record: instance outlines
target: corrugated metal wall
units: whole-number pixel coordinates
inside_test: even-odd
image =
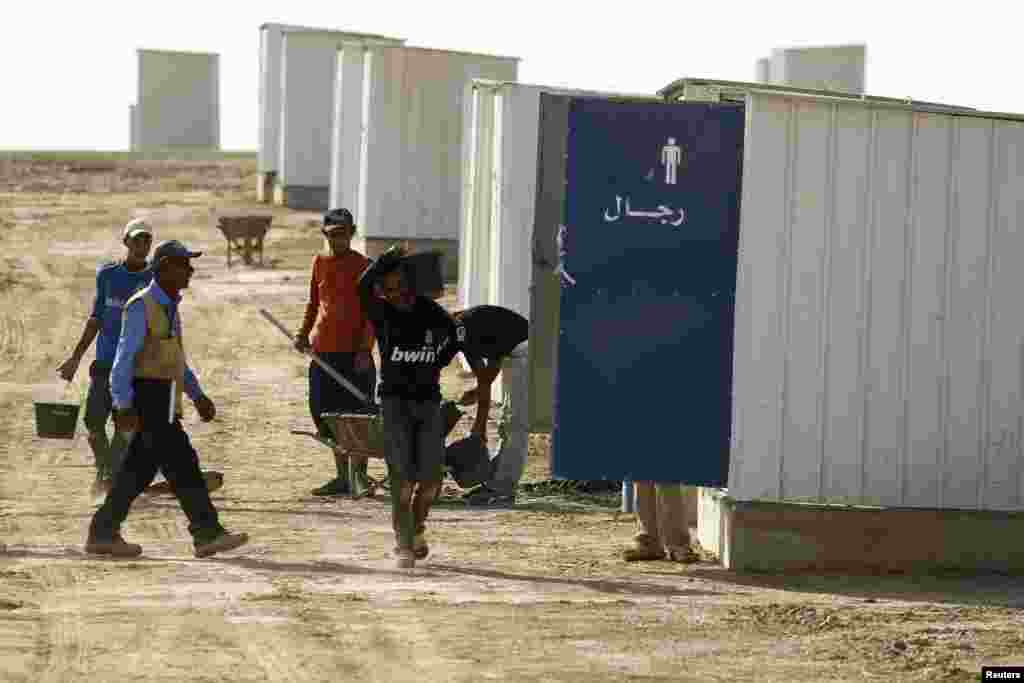
[[[458,239],[461,198],[462,137],[467,82],[475,78],[515,80],[518,60],[409,47],[381,47],[372,49],[372,80],[369,105],[370,119],[367,145],[365,191],[358,201],[366,210],[359,218],[368,237],[399,239]]]
[[[329,187],[331,178],[331,141],[334,113],[333,107],[336,60],[338,41],[328,34],[305,32],[284,32],[281,62],[281,84],[278,183],[286,186]]]
[[[135,138],[138,149],[157,149],[175,147],[185,147],[218,149],[220,145],[219,94],[219,58],[216,54],[147,50],[138,50],[138,89],[135,114],[136,127]]]
[[[328,49],[336,49],[346,41],[377,44],[403,44],[403,39],[290,25],[269,23],[260,27],[259,134],[258,169],[261,173],[279,171],[281,148],[280,131],[282,111],[282,58],[284,35],[298,33],[316,34],[334,41]],[[331,93],[331,81],[312,85]]]
[[[1024,124],[1016,121],[950,115],[757,93],[748,96],[736,321],[734,428],[729,494],[738,499],[786,499],[904,507],[1009,510],[1024,508],[1024,307],[1020,301],[1024,278],[1018,263],[1024,248]]]
[[[460,304],[464,307],[482,304],[501,305],[529,318],[533,228],[536,197],[540,86],[478,81],[471,85],[471,113],[465,135],[469,152],[463,170],[463,206],[460,230],[460,273],[459,290]]]
[[[490,302],[488,263],[490,265],[493,239],[491,214],[493,205],[491,194],[495,177],[499,174],[494,164],[495,148],[497,144],[494,127],[496,92],[499,86],[472,83],[468,86],[469,112],[464,128],[464,161],[462,171],[463,186],[462,205],[460,216],[458,297],[461,309]]]
[[[272,172],[278,170],[280,150],[279,132],[281,109],[280,100],[282,36],[280,28],[275,26],[263,26],[260,31],[260,79],[258,91],[259,102],[258,125],[259,142],[257,170],[261,173]]]

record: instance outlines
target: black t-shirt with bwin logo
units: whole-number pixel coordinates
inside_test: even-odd
[[[374,299],[367,314],[374,325],[381,361],[381,379],[379,393],[382,398],[390,396],[414,400],[441,400],[440,373],[462,349],[465,332],[439,304],[426,297],[418,297],[411,311],[402,311],[380,299]]]

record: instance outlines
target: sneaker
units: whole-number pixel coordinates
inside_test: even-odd
[[[417,560],[425,559],[429,554],[429,547],[425,539],[425,533],[417,533],[414,539],[413,550],[414,555]]]
[[[198,558],[202,558],[210,556],[216,553],[235,549],[247,543],[250,537],[245,533],[232,533],[223,531],[209,541],[203,542],[195,543],[194,548],[194,555]]]
[[[414,568],[416,560],[416,557],[412,549],[404,548],[396,549],[396,568],[405,569]]]
[[[628,562],[645,561],[653,561],[665,559],[666,554],[661,548],[653,545],[637,543],[633,546],[623,551],[623,559]]]
[[[351,493],[351,489],[348,483],[336,477],[322,486],[311,491],[312,495],[317,496],[332,496],[347,495]]]
[[[142,549],[141,545],[126,542],[120,534],[115,534],[111,540],[107,541],[102,541],[90,536],[85,545],[85,552],[89,554],[108,555],[116,557],[136,557],[142,554]]]

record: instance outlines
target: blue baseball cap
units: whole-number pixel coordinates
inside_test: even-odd
[[[182,242],[175,240],[162,241],[152,252],[152,264],[159,264],[163,259],[174,257],[195,258],[201,256],[203,252],[195,251],[190,251]]]

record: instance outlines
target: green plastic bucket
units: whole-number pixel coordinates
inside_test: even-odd
[[[40,438],[70,439],[74,438],[80,409],[79,404],[34,402],[37,434]]]

